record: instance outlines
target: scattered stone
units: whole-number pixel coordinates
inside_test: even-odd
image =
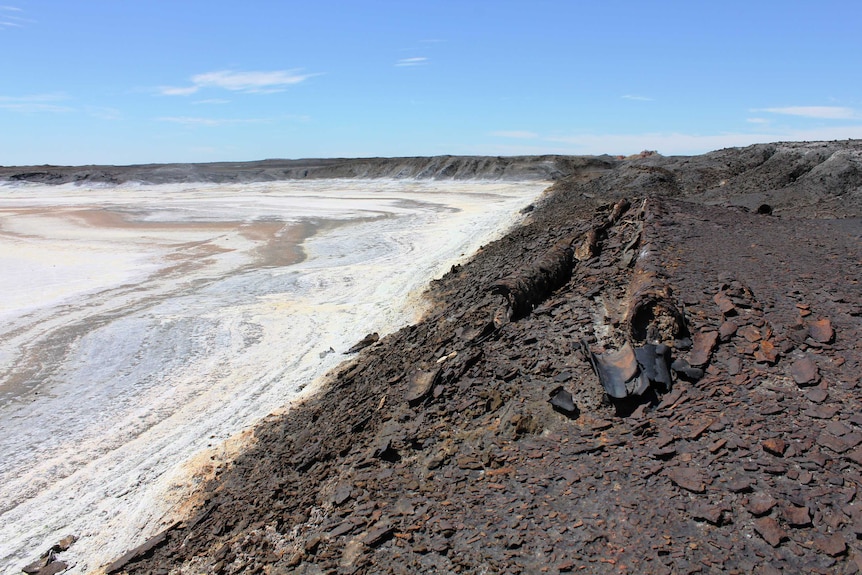
[[[378,525],[371,529],[360,541],[365,545],[371,547],[375,547],[380,545],[391,537],[395,530],[394,526],[386,524]]]
[[[752,343],[756,342],[761,341],[762,337],[760,329],[751,325],[747,325],[743,327],[738,329],[737,334]]]
[[[61,552],[66,551],[78,540],[78,537],[74,535],[69,535],[62,538],[54,547],[57,552]]]
[[[694,335],[693,342],[693,347],[689,355],[688,363],[694,367],[701,367],[707,364],[718,339],[718,332],[711,331],[701,332]]]
[[[848,450],[848,446],[842,439],[828,433],[823,433],[819,434],[816,441],[818,445],[825,447],[837,453],[843,453]]]
[[[418,369],[411,372],[408,376],[408,381],[407,390],[405,394],[405,399],[412,407],[422,402],[431,390],[438,379],[442,368],[438,368],[431,371],[422,370]]]
[[[675,467],[668,471],[668,478],[676,485],[694,493],[703,493],[706,489],[705,481],[703,475],[699,470],[689,467]]]
[[[723,438],[720,438],[708,446],[709,453],[715,453],[727,444],[727,439]]]
[[[469,470],[480,470],[484,469],[484,464],[478,459],[472,456],[468,455],[463,455],[456,458],[456,464],[460,469]]]
[[[846,542],[840,533],[835,533],[828,537],[815,539],[814,543],[817,548],[822,552],[833,557],[836,557],[845,554],[847,550]]]
[[[736,310],[734,305],[732,301],[727,296],[725,292],[719,292],[712,298],[719,307],[720,311],[726,316],[735,315]]]
[[[810,389],[806,394],[806,397],[811,401],[815,403],[821,403],[827,399],[828,395],[828,390],[820,388]]]
[[[702,368],[693,367],[684,359],[678,357],[671,365],[671,369],[681,377],[689,381],[695,382],[703,378],[704,372]]]
[[[776,438],[765,439],[761,444],[765,451],[771,454],[782,458],[787,448],[787,443],[783,440]]]
[[[830,419],[836,415],[841,409],[835,405],[816,405],[806,409],[803,413],[810,417],[818,419]]]
[[[62,572],[68,569],[68,564],[63,561],[54,560],[52,555],[32,563],[23,568],[22,571],[30,575],[54,575]]]
[[[755,360],[762,363],[773,364],[778,360],[779,355],[779,351],[771,341],[767,340],[761,340],[758,348],[754,355]]]
[[[824,318],[808,324],[808,335],[815,341],[822,344],[827,344],[832,342],[834,338],[834,330],[829,319]]]
[[[304,549],[306,553],[313,554],[317,549],[319,545],[323,538],[321,534],[317,533],[307,538],[304,545]]]
[[[760,492],[750,496],[746,507],[752,515],[759,516],[763,515],[769,512],[777,505],[777,501],[770,495],[766,493]]]
[[[335,538],[344,535],[352,531],[357,525],[350,521],[344,521],[337,526],[329,532],[329,538]]]
[[[345,481],[338,484],[333,497],[333,501],[336,506],[340,506],[350,498],[352,494],[352,483]]]
[[[555,410],[570,418],[578,418],[579,411],[570,392],[569,392],[561,386],[556,388],[551,392],[549,401]]]
[[[777,547],[783,540],[787,539],[787,533],[781,528],[776,520],[770,517],[762,517],[754,521],[754,529],[765,541],[773,547]]]
[[[742,360],[738,357],[735,356],[726,361],[726,368],[729,376],[735,376],[739,374],[742,370]]]
[[[850,460],[858,464],[858,465],[862,465],[862,447],[859,447],[847,453],[846,453],[845,457]]]
[[[368,334],[358,342],[345,352],[345,354],[349,354],[356,353],[370,346],[379,341],[379,334],[376,332]]]
[[[761,415],[769,416],[778,414],[784,412],[784,407],[776,403],[770,404],[763,407],[759,411]]]
[[[109,575],[121,571],[129,564],[143,557],[166,542],[168,533],[179,525],[179,521],[167,529],[152,537],[142,544],[128,552],[115,561],[110,564],[105,568],[105,572]]]
[[[813,360],[807,354],[793,362],[791,366],[791,376],[798,385],[811,385],[816,384],[819,380],[819,374],[817,366]]]
[[[696,520],[705,521],[714,525],[721,525],[723,519],[723,515],[726,510],[722,505],[694,505],[690,511],[691,516]]]
[[[741,476],[732,479],[728,481],[727,486],[730,491],[736,493],[741,493],[750,491],[754,483],[754,482],[750,477],[746,476]]]
[[[666,461],[670,459],[677,454],[677,450],[672,446],[666,446],[661,448],[651,451],[652,456],[658,459]]]
[[[720,342],[728,342],[735,333],[737,333],[738,325],[733,321],[728,320],[723,322],[720,326],[718,331],[719,335]]]
[[[782,512],[782,515],[787,524],[794,527],[803,527],[811,525],[811,518],[809,509],[806,507],[802,507],[791,505],[784,508]]]

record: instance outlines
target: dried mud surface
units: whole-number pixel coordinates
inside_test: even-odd
[[[424,320],[374,343],[334,374],[321,392],[285,416],[270,417],[255,428],[253,445],[229,465],[219,468],[189,516],[108,567],[108,572],[155,573],[855,573],[862,570],[862,380],[862,286],[862,141],[834,143],[787,143],[721,151],[692,158],[644,157],[573,170],[556,184],[524,224],[430,286],[434,308]],[[669,341],[672,357],[703,368],[702,377],[676,378],[670,391],[646,394],[644,401],[609,402],[583,350],[618,349],[637,336],[629,306],[642,285],[660,285],[668,303],[683,313],[686,332]],[[572,395],[575,410],[552,406],[548,399],[561,387]]]

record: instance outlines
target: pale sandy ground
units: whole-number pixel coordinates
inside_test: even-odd
[[[74,565],[72,573],[89,573],[168,524],[212,463],[229,456],[255,421],[313,389],[312,382],[345,358],[341,353],[370,331],[389,332],[415,319],[423,307],[418,295],[430,280],[513,224],[519,209],[534,200],[548,183],[333,180],[232,185],[163,185],[86,188],[70,186],[0,186],[0,525],[0,572],[13,573],[66,534],[82,538],[62,557]]]

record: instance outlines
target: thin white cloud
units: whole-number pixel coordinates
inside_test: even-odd
[[[286,87],[300,83],[318,74],[305,74],[295,70],[259,71],[250,71],[246,72],[223,70],[194,75],[191,79],[192,86],[165,86],[158,88],[161,94],[171,96],[184,96],[193,94],[205,88],[214,88],[247,93],[270,93],[283,91]]]
[[[164,86],[159,88],[160,94],[171,96],[180,96],[191,95],[199,90],[199,86],[181,87],[176,87]]]
[[[266,91],[300,83],[314,75],[308,74],[300,74],[295,71],[277,71],[265,72],[261,71],[243,72],[217,71],[194,76],[192,80],[195,85],[202,87],[217,87],[233,91],[251,92]]]
[[[173,123],[189,126],[206,126],[210,127],[241,124],[263,123],[267,120],[259,119],[232,119],[214,118],[200,117],[178,116],[171,116],[167,117],[160,117],[156,119],[159,121]]]
[[[635,101],[653,101],[653,98],[637,95],[630,94],[622,95],[622,99],[630,100]]]
[[[787,115],[818,119],[840,120],[855,119],[862,119],[862,114],[851,108],[835,106],[791,106],[789,107],[780,107],[757,109],[752,111],[759,112],[765,112],[774,114]]]
[[[426,57],[410,57],[412,58],[407,58],[399,59],[394,66],[399,67],[408,67],[424,65],[430,60]]]
[[[118,109],[107,107],[88,106],[85,111],[91,116],[102,120],[115,121],[122,118],[122,114]]]
[[[67,99],[67,97],[61,94],[36,94],[25,96],[0,96],[0,109],[24,113],[51,112],[55,113],[68,112],[73,110],[73,108],[57,103]]]
[[[754,124],[766,124],[770,123],[770,120],[765,118],[755,117],[751,117],[753,118],[748,118],[747,117],[746,122]]]
[[[529,131],[515,130],[502,130],[500,131],[495,131],[490,134],[493,136],[506,138],[525,139],[533,139],[538,137],[537,133]]]
[[[23,10],[18,7],[7,5],[0,5],[0,30],[12,28],[22,28],[27,24],[33,23],[34,21],[19,15],[23,14]]]

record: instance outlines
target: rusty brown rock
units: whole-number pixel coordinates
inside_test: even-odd
[[[787,448],[787,443],[783,440],[776,438],[765,439],[761,444],[765,451],[771,454],[782,458]]]
[[[755,360],[762,363],[774,364],[778,359],[779,355],[779,351],[770,340],[761,340],[758,347],[757,351],[755,351],[754,356]]]
[[[714,525],[720,525],[724,517],[725,508],[720,505],[694,505],[690,512],[691,516],[696,520],[702,520]]]
[[[816,547],[822,552],[828,555],[835,557],[845,554],[847,550],[846,541],[840,533],[835,533],[830,536],[823,538],[819,538],[814,541]]]
[[[848,445],[840,438],[825,432],[818,435],[816,442],[819,445],[825,447],[837,453],[845,453],[848,449]]]
[[[758,516],[766,514],[774,508],[777,502],[771,495],[762,492],[760,493],[756,493],[751,496],[746,507],[752,515]]]
[[[376,547],[388,539],[394,532],[395,529],[393,525],[384,524],[382,525],[378,525],[372,528],[361,540],[362,543],[370,547]]]
[[[720,341],[725,342],[729,341],[733,335],[738,331],[738,325],[734,322],[729,320],[723,322],[720,326],[718,332]]]
[[[828,397],[828,392],[826,389],[818,388],[809,390],[805,395],[807,399],[814,403],[821,403],[825,401]]]
[[[700,332],[694,335],[693,342],[693,347],[690,353],[688,361],[691,366],[696,367],[701,367],[707,364],[718,339],[718,333],[714,331],[709,331],[705,332]]]
[[[734,493],[741,493],[750,491],[754,483],[754,482],[749,476],[741,476],[730,479],[727,483],[727,488]]]
[[[668,478],[676,485],[694,493],[703,493],[706,488],[703,474],[699,470],[689,467],[676,467],[668,471]]]
[[[753,343],[760,341],[762,337],[760,329],[751,325],[747,325],[742,327],[737,330],[737,335],[741,336],[748,341]]]
[[[808,324],[808,334],[814,341],[825,344],[827,343],[831,343],[834,338],[834,331],[831,322],[827,317]]]
[[[754,529],[763,539],[773,547],[777,547],[781,542],[783,540],[787,539],[787,533],[781,528],[776,520],[770,517],[763,517],[754,521]]]
[[[846,453],[845,457],[861,466],[862,466],[862,447],[860,447]]]
[[[811,385],[816,384],[819,380],[819,372],[816,364],[807,354],[793,362],[791,366],[791,376],[798,385]]]
[[[733,303],[724,291],[719,291],[713,298],[714,302],[718,305],[720,310],[725,316],[734,315],[735,311],[735,307]]]
[[[809,509],[806,507],[801,507],[794,505],[790,505],[782,510],[782,515],[787,524],[794,527],[802,527],[811,525],[811,518]]]
[[[378,332],[374,332],[368,334],[358,342],[346,351],[345,354],[350,354],[358,352],[378,342],[380,338]]]
[[[810,407],[803,412],[807,416],[818,419],[830,419],[836,415],[841,409],[836,405],[830,404],[824,404],[822,405],[816,405]]]
[[[417,369],[411,372],[408,378],[408,384],[404,399],[411,405],[415,405],[421,402],[428,394],[437,380],[442,368],[438,368],[433,370],[423,370]]]

